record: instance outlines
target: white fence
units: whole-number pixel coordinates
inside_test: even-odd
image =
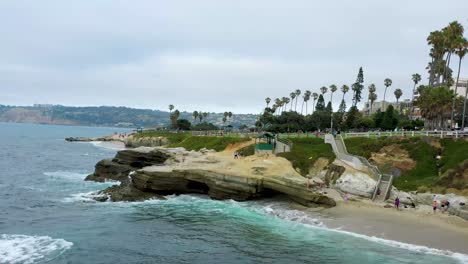
[[[425,136],[429,137],[448,138],[453,138],[468,137],[468,132],[462,131],[400,131],[396,132],[391,131],[387,132],[373,132],[351,133],[342,133],[344,138],[357,137],[377,137],[390,136],[406,137]]]

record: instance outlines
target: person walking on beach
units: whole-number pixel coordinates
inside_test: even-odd
[[[399,197],[396,197],[395,202],[395,207],[398,211],[399,210],[399,206],[400,202]]]
[[[435,199],[433,202],[433,209],[434,215],[436,212],[437,206],[437,202]]]
[[[238,153],[236,150],[234,153],[234,159],[238,159]]]

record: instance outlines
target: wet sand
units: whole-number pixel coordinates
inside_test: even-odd
[[[448,250],[459,253],[468,254],[468,221],[455,216],[451,216],[445,213],[438,212],[434,215],[430,206],[422,206],[416,209],[410,208],[405,208],[398,210],[391,208],[383,208],[384,204],[375,204],[365,201],[349,201],[347,202],[338,202],[337,206],[320,212],[323,217],[321,220],[328,227],[365,235],[417,245],[425,246],[437,249]]]

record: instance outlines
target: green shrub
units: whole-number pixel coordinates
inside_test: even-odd
[[[294,168],[299,169],[300,173],[304,176],[308,173],[309,169],[317,159],[321,157],[326,158],[331,162],[335,157],[330,144],[325,144],[323,139],[319,138],[293,138],[289,139],[293,142],[293,147],[291,152],[281,153],[277,155],[287,159],[291,162]]]

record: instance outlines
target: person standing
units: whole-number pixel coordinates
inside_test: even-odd
[[[398,211],[400,202],[399,197],[397,197],[396,196],[395,203],[395,207]]]
[[[434,215],[436,212],[437,206],[437,202],[435,199],[433,202],[433,209]]]

